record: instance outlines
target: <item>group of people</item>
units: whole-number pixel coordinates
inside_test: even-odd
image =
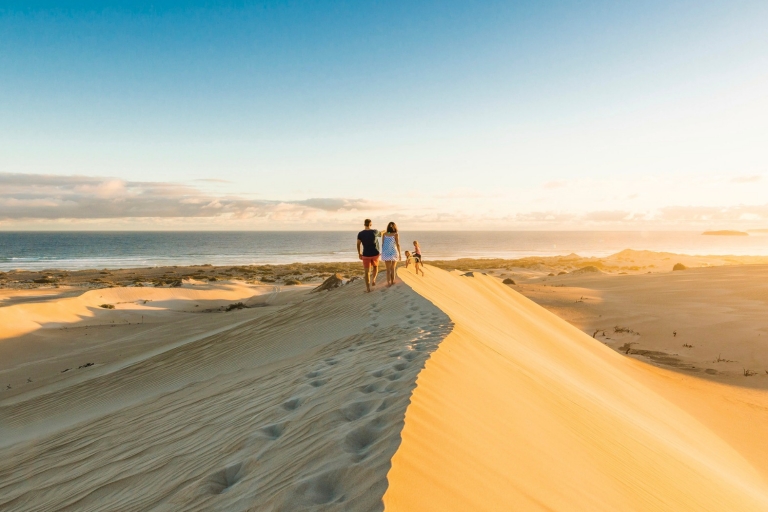
[[[357,249],[359,258],[364,264],[366,289],[368,293],[375,286],[378,273],[378,260],[384,261],[386,268],[387,286],[395,285],[397,263],[402,260],[401,248],[397,226],[394,222],[389,222],[385,232],[373,229],[371,219],[364,219],[364,229],[357,234]],[[406,268],[413,262],[417,274],[423,274],[421,250],[418,241],[413,241],[414,248],[413,252],[405,250]]]

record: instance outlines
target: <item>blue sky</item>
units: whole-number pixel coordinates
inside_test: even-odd
[[[768,8],[766,2],[431,2],[26,2],[0,4],[0,229],[69,228],[214,228],[239,229],[332,228],[359,224],[359,216],[378,215],[433,229],[642,229],[727,226],[768,227]]]

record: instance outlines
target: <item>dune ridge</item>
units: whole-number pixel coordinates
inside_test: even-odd
[[[442,341],[421,372],[406,414],[401,446],[393,457],[384,501],[386,510],[608,510],[768,510],[767,467],[756,464],[748,452],[749,442],[763,445],[768,406],[765,395],[749,391],[750,397],[737,409],[747,426],[731,427],[717,415],[735,407],[728,387],[678,376],[624,357],[490,277],[475,272],[473,278],[428,267],[426,279],[402,270],[401,278],[450,317],[455,329]],[[742,436],[741,444],[733,442],[735,432]],[[674,402],[701,403],[701,408]]]
[[[175,288],[127,287],[104,288],[86,291],[76,296],[41,302],[30,302],[0,307],[0,324],[4,326],[0,334],[0,339],[11,338],[34,331],[44,326],[56,326],[81,322],[85,319],[97,317],[101,311],[100,306],[105,303],[122,309],[127,308],[137,310],[142,309],[151,310],[157,308],[184,308],[184,302],[202,301],[211,302],[220,305],[239,300],[248,300],[256,296],[274,292],[275,286],[250,286],[238,283],[228,283],[215,286],[206,285],[188,286]]]

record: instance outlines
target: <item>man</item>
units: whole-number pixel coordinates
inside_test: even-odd
[[[372,221],[369,219],[365,219],[364,224],[365,229],[359,232],[357,238],[357,249],[360,260],[363,262],[365,273],[365,280],[367,292],[371,292],[371,287],[375,285],[378,272],[378,264],[380,253],[378,243],[379,238],[381,235],[379,231],[371,228]]]

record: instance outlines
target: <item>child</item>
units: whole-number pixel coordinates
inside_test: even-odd
[[[406,268],[408,268],[411,262],[412,258],[410,251],[406,250],[405,252],[404,250],[406,262]]]
[[[424,272],[422,268],[422,259],[421,250],[418,241],[413,241],[414,249],[413,255],[416,274],[418,275],[419,272],[421,272],[421,275],[424,276]]]

